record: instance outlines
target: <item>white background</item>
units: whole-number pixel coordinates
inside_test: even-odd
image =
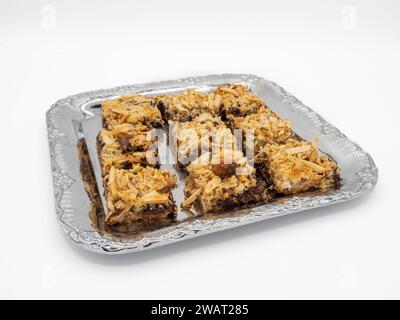
[[[400,298],[400,264],[399,155],[399,138],[400,6],[398,1],[310,1],[152,1],[32,1],[0,0],[0,135],[1,139],[0,218],[0,298],[327,298]],[[380,170],[379,183],[371,193],[351,202],[260,223],[136,254],[121,256],[101,256],[78,249],[66,239],[56,221],[45,119],[45,111],[59,98],[84,91],[127,84],[142,83],[212,73],[252,73],[277,82],[327,119],[372,154]]]

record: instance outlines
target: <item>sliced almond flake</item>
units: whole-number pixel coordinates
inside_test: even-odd
[[[107,136],[105,132],[104,132],[101,137],[102,137],[102,139],[105,144],[105,145],[109,145],[114,144],[114,142],[111,138]]]
[[[322,173],[326,172],[327,168],[326,170],[325,168],[314,163],[306,160],[300,159],[299,159],[302,163],[308,166],[316,172],[318,173]]]
[[[111,167],[109,174],[109,181],[110,183],[114,182],[115,176],[115,167]]]
[[[200,188],[196,190],[182,203],[182,207],[184,208],[188,208],[198,197],[201,193],[202,189]]]
[[[217,94],[216,96],[215,94],[214,104],[217,109],[219,109],[221,104],[221,96]]]
[[[122,200],[118,200],[115,204],[115,206],[117,209],[121,209],[127,206],[125,204]]]
[[[143,117],[142,115],[138,114],[129,114],[126,118],[127,121],[132,122],[139,122]]]
[[[221,178],[217,176],[215,177],[205,185],[204,190],[205,193],[209,193],[215,189],[221,182]]]
[[[208,107],[212,109],[213,107],[214,109],[214,100],[212,94],[208,95]]]
[[[131,155],[133,158],[139,157],[137,158],[142,158],[146,156],[147,151],[139,151],[137,152],[132,152]]]
[[[115,131],[113,132],[126,132],[132,130],[136,129],[134,128],[136,127],[131,124],[130,124],[124,123],[126,124],[120,124],[115,126],[113,130]]]
[[[240,96],[239,95],[237,91],[231,88],[225,87],[220,87],[219,90],[224,92],[229,93],[235,96],[236,97]]]
[[[287,149],[286,150],[287,153],[290,154],[296,154],[306,152],[311,150],[311,146],[309,145],[305,145],[303,146],[295,147]]]
[[[312,147],[316,150],[317,156],[319,159],[320,157],[320,155],[319,150],[317,146],[318,139],[319,138],[315,137],[311,140]]]
[[[126,206],[126,207],[120,214],[121,219],[122,217],[122,216],[126,214],[126,213],[130,211],[133,206],[134,205],[128,205],[130,206]]]
[[[130,181],[132,180],[128,180],[128,183],[127,184],[129,189],[136,192],[137,194],[137,191],[135,185]]]
[[[140,199],[143,199],[150,198],[156,196],[160,194],[158,191],[154,190],[150,192],[145,195]]]
[[[152,191],[144,196],[142,198],[138,199],[138,204],[155,204],[164,203],[169,201],[169,199],[168,195],[164,194],[161,194],[156,191]]]
[[[110,110],[115,113],[123,115],[127,115],[128,113],[124,110],[123,109],[111,108]]]
[[[114,211],[115,209],[112,201],[111,200],[110,198],[107,202],[107,206],[110,212]]]

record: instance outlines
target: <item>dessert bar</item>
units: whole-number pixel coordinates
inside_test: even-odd
[[[232,130],[238,130],[243,137],[243,151],[246,147],[247,152],[251,150],[254,154],[254,159],[255,163],[260,163],[264,161],[263,154],[261,151],[266,144],[281,144],[288,140],[292,136],[291,125],[290,121],[286,120],[282,120],[278,114],[265,107],[261,107],[258,112],[244,117],[237,117],[230,115],[228,117]]]
[[[166,120],[183,121],[191,120],[203,113],[209,113],[215,116],[222,116],[231,115],[242,116],[257,112],[261,107],[265,106],[264,101],[249,91],[248,87],[239,84],[222,86],[209,93],[204,93],[190,89],[184,92],[173,95],[164,95],[155,97],[156,105],[161,111]]]
[[[204,93],[193,90],[187,90],[187,91],[173,95],[166,95],[155,97],[156,105],[161,111],[166,120],[181,121],[188,121],[204,113],[209,113],[214,116],[218,116],[220,112],[221,101],[221,97],[212,93]]]
[[[109,225],[120,224],[129,224],[136,221],[149,222],[175,217],[177,209],[171,193],[171,188],[175,187],[177,180],[176,176],[166,171],[157,169],[150,167],[143,167],[139,165],[135,165],[130,170],[111,168],[109,173],[105,179],[105,192],[107,211],[105,223]]]
[[[251,92],[250,92],[248,87],[243,85],[237,84],[233,84],[231,85],[218,87],[213,93],[218,97],[221,102],[221,115],[226,116],[230,115],[239,116],[245,116],[250,114],[255,113],[262,107],[266,106],[265,102],[257,96]]]
[[[316,138],[312,142],[302,141],[298,141],[294,139],[290,139],[283,145],[267,145],[264,149],[267,158],[267,162],[262,171],[272,184],[275,190],[280,193],[287,194],[291,194],[319,189],[333,188],[338,187],[340,179],[338,173],[338,168],[335,162],[334,162],[326,156],[321,155],[316,145]]]
[[[185,181],[185,186],[184,191],[185,199],[182,205],[183,208],[189,208],[193,205],[199,208],[203,213],[224,211],[253,203],[263,203],[267,202],[269,198],[267,185],[265,181],[257,177],[255,169],[248,164],[246,159],[240,151],[228,151],[224,150],[217,158],[210,153],[204,154],[187,167],[188,175]]]
[[[190,164],[190,162],[194,160],[204,153],[209,152],[219,152],[220,149],[236,149],[236,140],[231,131],[219,117],[215,117],[208,113],[204,113],[194,118],[192,121],[176,123],[173,129],[173,136],[174,140],[172,145],[170,144],[172,150],[176,149],[175,155],[176,154],[178,165],[182,168]]]
[[[185,209],[195,207],[204,213],[225,211],[253,204],[262,204],[268,202],[272,195],[293,194],[306,191],[339,187],[338,167],[329,157],[320,154],[315,141],[302,141],[291,131],[291,121],[281,119],[280,115],[269,109],[263,100],[251,92],[247,86],[239,84],[218,86],[210,94],[189,89],[182,93],[152,97],[141,95],[132,95],[104,102],[101,107],[104,130],[98,134],[98,149],[105,190],[107,212],[105,221],[108,225],[132,223],[138,221],[155,221],[175,217],[177,209],[170,189],[176,186],[176,176],[159,168],[157,140],[152,128],[163,126],[164,121],[168,121],[170,130],[169,145],[177,160],[178,166],[185,174],[184,200],[181,206]]]
[[[113,130],[102,130],[99,134],[97,140],[97,144],[102,173],[103,177],[106,175],[112,166],[121,169],[128,169],[137,164],[153,166],[158,166],[159,162],[158,157],[157,140],[153,130],[149,130],[147,126],[139,124],[134,126],[129,124],[116,125]]]
[[[154,106],[154,99],[151,97],[140,95],[132,95],[128,96],[123,96],[120,98],[112,100],[108,100],[102,103],[102,115],[103,127],[111,131],[116,126],[122,124],[133,124],[131,125],[142,124],[148,126],[149,128],[162,126],[163,122],[160,111]]]

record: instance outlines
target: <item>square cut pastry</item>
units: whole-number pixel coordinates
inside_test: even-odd
[[[261,179],[256,176],[256,170],[248,164],[247,160],[240,151],[225,151],[217,156],[210,153],[203,155],[187,167],[188,175],[186,178],[184,191],[185,199],[181,207],[188,209],[193,205],[199,208],[203,213],[224,211],[255,203],[266,203],[269,199],[268,188],[265,180]]]
[[[243,85],[237,84],[231,84],[233,85],[222,86],[218,87],[213,93],[218,97],[221,102],[221,114],[225,116],[231,115],[238,116],[244,116],[255,113],[262,107],[266,106],[265,102],[260,98],[251,92],[250,92],[248,87]]]
[[[155,97],[156,105],[161,111],[166,120],[179,121],[188,121],[204,113],[208,113],[214,116],[218,116],[220,112],[221,101],[219,96],[212,93],[204,93],[194,90],[189,89],[184,92],[173,95],[164,95]]]
[[[116,125],[113,130],[102,130],[97,137],[97,144],[102,174],[104,176],[108,173],[111,167],[113,166],[119,169],[128,169],[136,164],[140,164],[144,166],[153,166],[157,167],[159,164],[157,142],[157,138],[153,130],[149,130],[147,126],[139,124],[135,126],[128,124]]]
[[[118,169],[111,167],[109,174],[105,179],[105,192],[107,211],[105,222],[108,225],[123,224],[130,224],[134,222],[153,222],[175,217],[177,209],[170,190],[176,186],[177,179],[175,175],[163,170],[156,169],[151,167],[143,167],[139,165],[135,165],[130,170]]]
[[[191,121],[174,123],[172,132],[174,141],[170,142],[171,149],[175,154],[177,161],[179,167],[183,168],[203,154],[207,152],[211,152],[215,153],[220,151],[220,149],[228,149],[232,150],[236,149],[236,140],[231,131],[219,117],[215,117],[208,113],[204,113],[196,117]]]
[[[238,130],[243,138],[243,151],[246,147],[246,154],[249,155],[251,153],[254,157],[255,164],[265,161],[264,155],[262,151],[266,144],[283,144],[292,136],[291,123],[287,120],[282,120],[278,114],[265,107],[261,107],[258,112],[244,117],[237,117],[230,115],[228,117],[232,130]]]
[[[102,104],[102,115],[103,127],[111,131],[116,126],[122,124],[130,124],[134,125],[139,124],[144,124],[150,128],[155,127],[161,127],[163,123],[162,117],[160,112],[154,105],[154,98],[148,96],[138,95],[132,95],[128,96],[123,96],[117,99],[104,101]]]
[[[311,142],[289,139],[285,145],[268,145],[264,148],[267,159],[267,165],[263,168],[264,172],[269,178],[275,190],[280,193],[287,194],[292,194],[319,189],[325,189],[338,187],[340,180],[338,172],[338,165],[326,156],[321,155],[316,145],[316,138]]]

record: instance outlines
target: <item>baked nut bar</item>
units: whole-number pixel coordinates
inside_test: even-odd
[[[151,128],[154,127],[161,127],[163,123],[162,117],[160,112],[154,105],[154,98],[141,95],[132,95],[128,96],[123,96],[118,99],[104,101],[102,104],[102,113],[103,127],[111,131],[116,126],[122,124],[133,124],[131,125],[142,124]]]
[[[280,193],[287,194],[292,194],[319,189],[336,188],[339,183],[338,167],[333,161],[326,156],[321,155],[316,145],[316,138],[311,142],[289,139],[285,145],[268,145],[264,148],[267,158],[267,164],[264,169],[266,174],[272,183],[275,190]]]
[[[175,217],[177,209],[171,193],[171,188],[175,187],[177,179],[176,176],[166,171],[157,169],[150,167],[143,167],[139,165],[135,165],[130,170],[118,169],[111,167],[109,174],[105,180],[105,191],[107,210],[105,221],[106,225],[125,224],[130,224],[134,222],[153,222]]]
[[[221,101],[221,97],[212,93],[204,93],[189,89],[184,92],[173,95],[163,95],[155,98],[156,104],[161,111],[166,120],[181,121],[188,121],[193,119],[203,113],[209,113],[214,116],[218,116],[220,112]]]
[[[155,98],[156,104],[161,111],[166,120],[183,121],[188,121],[203,113],[209,113],[215,116],[232,114],[238,116],[243,116],[257,112],[260,108],[265,105],[264,101],[249,91],[248,87],[240,84],[233,84],[235,85],[221,86],[212,92],[208,93],[204,93],[190,89],[182,93],[171,95],[164,95]]]
[[[265,102],[257,96],[249,91],[248,87],[243,85],[237,84],[231,85],[218,87],[213,93],[221,100],[221,114],[224,116],[232,115],[237,116],[245,116],[250,114],[255,113],[262,107],[266,106]]]
[[[282,120],[278,114],[265,107],[261,107],[258,112],[244,117],[237,117],[230,115],[228,117],[232,130],[239,130],[243,137],[243,151],[246,146],[247,149],[252,148],[254,156],[255,163],[260,163],[265,161],[262,151],[266,144],[283,144],[292,136],[291,125],[290,121],[286,120]]]
[[[203,213],[223,211],[254,203],[260,203],[267,202],[269,198],[267,186],[265,180],[257,178],[255,169],[248,164],[246,159],[240,151],[236,151],[230,152],[225,150],[217,159],[209,153],[203,155],[187,167],[188,175],[185,181],[185,186],[184,191],[185,199],[181,206],[184,208],[189,208],[193,205],[199,208]]]
[[[102,174],[104,176],[106,175],[112,166],[113,166],[119,169],[128,169],[137,164],[153,166],[159,166],[158,155],[157,140],[153,131],[146,126],[140,124],[135,126],[128,124],[116,125],[113,130],[102,130],[99,134],[97,140],[97,144]]]
[[[177,208],[170,190],[176,186],[177,178],[174,174],[159,169],[157,138],[151,129],[163,126],[164,121],[168,121],[173,130],[169,143],[172,152],[176,154],[179,166],[186,175],[185,180],[183,208],[188,209],[193,206],[203,213],[212,213],[234,209],[253,204],[261,204],[270,201],[270,191],[275,195],[292,194],[319,189],[337,188],[340,182],[339,169],[335,162],[325,155],[321,155],[314,139],[310,142],[295,140],[290,121],[281,119],[279,115],[268,108],[262,99],[250,91],[247,86],[238,84],[220,86],[208,93],[189,89],[182,93],[153,97],[136,94],[102,102],[102,118],[104,130],[98,134],[98,150],[101,166],[107,211],[105,224],[109,225],[154,222],[176,217]],[[240,147],[254,147],[254,160],[257,170],[237,147],[240,142]],[[236,140],[236,130],[240,130],[241,135]]]
[[[191,121],[175,123],[174,132],[175,141],[171,148],[174,149],[174,145],[176,142],[176,153],[177,161],[180,167],[184,167],[197,158],[202,154],[206,152],[219,152],[219,149],[236,149],[236,140],[231,131],[227,127],[220,117],[215,117],[208,113],[204,113],[196,117]]]

